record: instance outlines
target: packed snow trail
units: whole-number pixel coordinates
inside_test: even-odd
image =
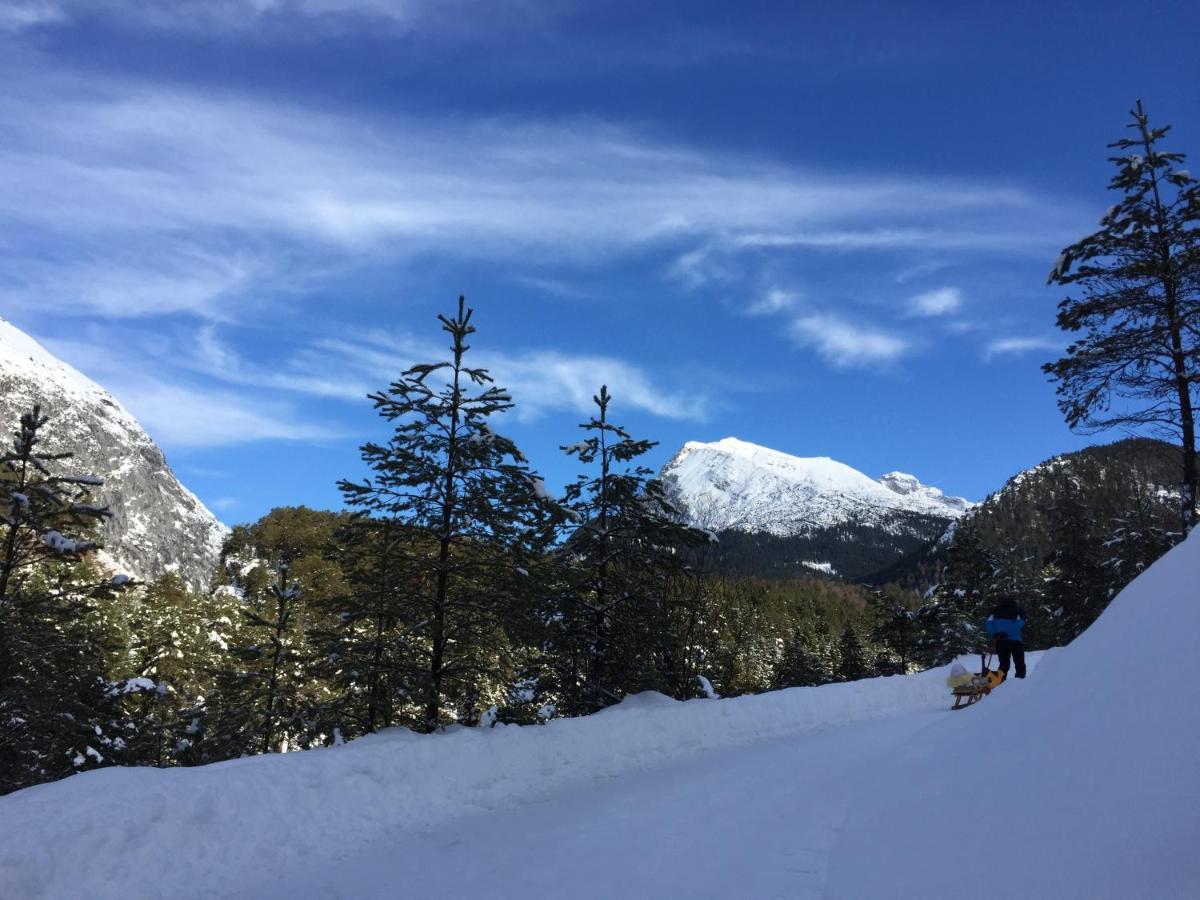
[[[785,737],[797,741],[814,732],[921,711],[944,711],[949,701],[942,671],[718,700],[675,701],[656,693],[640,694],[590,717],[557,720],[543,726],[454,729],[432,736],[394,729],[335,748],[244,758],[197,768],[97,770],[0,798],[0,898],[76,898],[83,883],[90,899],[222,896],[269,860],[278,874],[356,849],[386,834],[428,831],[480,810],[502,811],[584,785],[658,767],[709,752]]]
[[[575,900],[666,897],[709,898],[821,898],[826,890],[826,862],[861,776],[886,762],[887,756],[949,713],[939,709],[721,750],[561,792],[550,799],[510,809],[472,815],[420,834],[399,832],[385,835],[345,857],[310,861],[254,881],[230,896],[238,898],[430,898],[571,898]]]

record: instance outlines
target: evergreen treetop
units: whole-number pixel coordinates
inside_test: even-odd
[[[1119,152],[1108,159],[1118,168],[1108,187],[1124,196],[1103,215],[1099,230],[1063,250],[1050,273],[1048,283],[1080,286],[1083,294],[1065,297],[1059,304],[1057,323],[1063,330],[1080,335],[1068,346],[1065,357],[1042,367],[1058,384],[1059,406],[1069,426],[1091,432],[1117,426],[1156,429],[1183,442],[1181,515],[1185,533],[1196,522],[1197,474],[1194,409],[1200,386],[1200,185],[1182,165],[1185,155],[1160,149],[1170,126],[1152,127],[1139,99],[1127,127],[1134,133],[1108,145]]]

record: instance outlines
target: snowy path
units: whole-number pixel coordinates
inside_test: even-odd
[[[826,861],[849,803],[864,775],[926,728],[950,714],[942,709],[848,724],[832,729],[717,751],[560,792],[548,800],[514,808],[468,816],[423,833],[396,833],[343,858],[309,860],[305,865],[246,888],[238,897],[384,898],[507,897],[639,898],[656,896],[821,898],[825,885]]]

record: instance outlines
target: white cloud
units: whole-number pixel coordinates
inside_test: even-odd
[[[238,297],[253,285],[261,286],[272,279],[271,260],[258,260],[237,250],[225,255],[207,247],[166,246],[153,254],[138,254],[125,250],[88,254],[81,251],[76,258],[51,260],[36,259],[14,264],[9,274],[15,284],[0,288],[0,297],[12,308],[40,310],[51,304],[59,315],[87,313],[107,318],[137,318],[185,313],[216,320],[228,319],[238,304]]]
[[[525,274],[514,276],[513,281],[523,286],[545,294],[571,300],[594,300],[602,298],[600,293],[564,279]]]
[[[212,34],[236,34],[253,39],[278,28],[308,38],[368,28],[403,34],[413,32],[471,38],[492,31],[538,23],[562,14],[564,4],[538,5],[516,0],[498,0],[483,5],[468,0],[9,0],[0,3],[0,27],[11,18],[14,31],[50,25],[62,25],[88,18],[100,19],[136,30]]]
[[[0,32],[17,32],[41,26],[60,23],[67,19],[66,13],[60,4],[49,0],[0,0]]]
[[[799,298],[796,293],[776,288],[771,288],[766,291],[755,301],[748,306],[746,312],[751,315],[761,316],[777,314],[789,310],[795,306]]]
[[[38,339],[50,352],[95,380],[127,408],[154,439],[166,447],[212,447],[268,440],[319,442],[335,440],[342,436],[337,430],[305,421],[305,414],[296,404],[282,399],[271,389],[288,386],[305,393],[321,394],[284,383],[246,371],[236,353],[201,334],[184,342],[169,334],[148,334],[145,329],[94,324],[74,339]],[[210,376],[205,382],[190,377],[187,384],[179,380],[190,372]],[[195,362],[201,354],[214,354],[209,364],[201,366]],[[220,473],[203,471],[208,478]],[[242,390],[231,390],[229,385],[238,385]]]
[[[472,350],[470,364],[488,369],[497,384],[509,389],[515,401],[514,415],[523,420],[533,420],[553,411],[591,412],[593,394],[605,383],[623,406],[664,418],[676,420],[704,420],[712,403],[704,389],[694,387],[686,392],[666,386],[661,380],[634,363],[608,356],[568,354],[556,351],[538,350],[519,352]],[[443,358],[446,352],[440,344],[403,335],[378,333],[327,339],[305,350],[291,369],[341,372],[342,379],[370,384],[370,391],[384,387],[415,362]],[[311,385],[300,382],[291,385],[299,390],[311,390]],[[344,398],[359,400],[367,392],[359,391]],[[287,373],[281,377],[279,387],[292,378]]]
[[[1034,351],[1059,351],[1062,347],[1061,342],[1045,338],[1029,337],[1012,337],[993,340],[987,344],[984,350],[984,360],[990,361],[997,356],[1004,355],[1018,355]]]
[[[288,440],[306,442],[336,441],[345,437],[335,430],[306,422],[294,407],[286,404],[271,403],[261,397],[251,397],[245,392],[218,391],[210,388],[198,389],[147,380],[106,385],[134,415],[158,443],[168,447],[209,447],[248,443],[261,440]]]
[[[907,315],[921,317],[935,317],[953,314],[961,308],[962,300],[960,289],[953,287],[945,287],[923,293],[911,298],[907,305]]]
[[[911,343],[904,338],[873,327],[860,325],[831,314],[813,314],[798,318],[791,323],[791,334],[800,345],[814,348],[829,363],[840,368],[886,364],[895,361],[911,349]]]
[[[703,393],[687,394],[666,389],[638,367],[618,359],[596,356],[578,356],[544,351],[517,356],[492,355],[486,358],[498,381],[511,389],[517,405],[514,411],[519,418],[532,419],[555,410],[571,410],[580,414],[590,414],[594,409],[592,398],[602,384],[607,385],[617,407],[644,411],[659,417],[676,420],[703,420],[707,416],[708,399]]]

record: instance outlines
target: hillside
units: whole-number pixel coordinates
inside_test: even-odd
[[[0,319],[0,423],[6,432],[14,431],[21,415],[36,403],[50,419],[45,432],[49,450],[68,450],[73,453],[72,468],[104,479],[98,496],[115,514],[104,526],[103,544],[106,552],[120,569],[139,578],[153,578],[167,571],[177,571],[193,588],[207,588],[227,529],[173,474],[162,452],[125,408],[101,387],[48,352],[41,345],[7,321]]]
[[[878,574],[876,581],[894,580],[925,590],[938,581],[950,555],[973,541],[994,556],[997,564],[1028,581],[1038,577],[1043,563],[1060,545],[1067,532],[1087,540],[1099,554],[1104,547],[1113,548],[1104,559],[1112,559],[1120,544],[1175,530],[1178,526],[1178,482],[1181,469],[1180,448],[1153,439],[1132,438],[1053,457],[1017,474],[949,529],[942,539]],[[1156,558],[1170,544],[1154,540],[1154,546],[1139,554],[1134,564]]]
[[[1200,873],[1193,847],[1200,834],[1194,810],[1200,794],[1188,748],[1200,744],[1200,689],[1188,671],[1192,637],[1200,628],[1193,590],[1200,567],[1200,536],[1192,536],[1136,579],[1078,641],[1041,658],[1025,682],[1013,681],[967,712],[952,714],[940,671],[723,700],[674,701],[644,693],[598,715],[539,726],[458,729],[423,737],[398,729],[340,747],[173,770],[99,770],[0,798],[11,836],[0,856],[0,894],[33,898],[78,896],[82,885],[91,897],[348,895],[477,896],[511,897],[648,895],[956,898],[978,887],[980,857],[959,847],[978,845],[982,816],[990,854],[1019,861],[1022,889],[1035,896],[1108,898],[1188,896]]]

